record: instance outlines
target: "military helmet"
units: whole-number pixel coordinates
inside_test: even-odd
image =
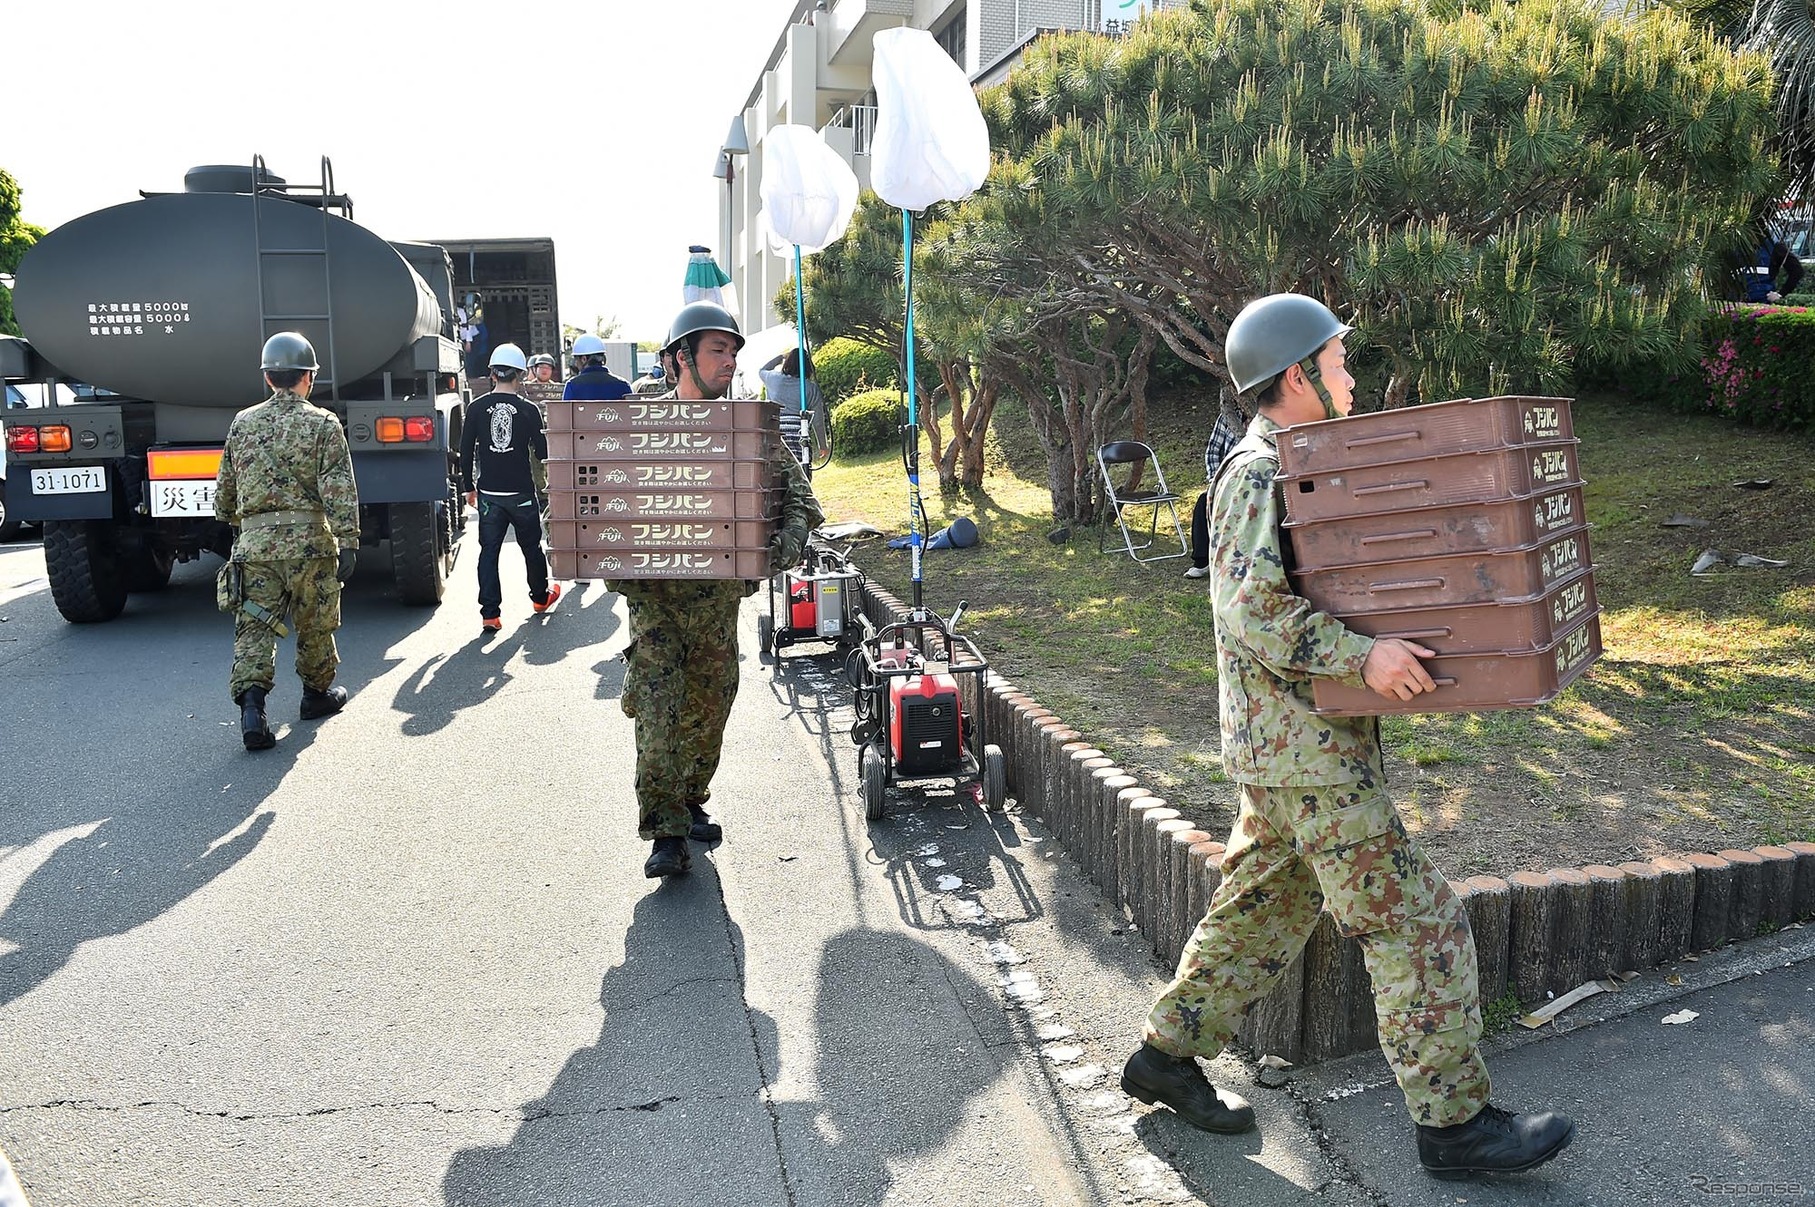
[[[515,344],[507,342],[499,345],[492,351],[489,362],[490,368],[504,368],[522,371],[527,370],[527,363],[524,352]]]
[[[1265,296],[1246,305],[1231,324],[1224,341],[1225,358],[1234,386],[1241,394],[1265,385],[1294,364],[1314,355],[1330,340],[1354,330],[1341,322],[1323,303],[1304,295],[1285,293]]]
[[[746,342],[733,316],[723,307],[711,302],[696,301],[682,308],[673,321],[662,350],[667,353],[692,334],[709,331],[720,331],[732,335],[739,351]]]
[[[575,358],[591,355],[605,355],[606,349],[604,341],[597,334],[586,333],[576,337],[572,347],[572,354]]]
[[[293,370],[307,371],[313,373],[319,370],[316,354],[309,340],[298,332],[284,331],[270,336],[264,344],[262,352],[262,369],[267,372]]]
[[[554,357],[548,354],[537,354],[529,359],[528,364],[531,369],[543,365],[547,365],[553,367],[556,363]]]

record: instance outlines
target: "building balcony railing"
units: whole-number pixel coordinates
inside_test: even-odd
[[[878,109],[873,105],[846,105],[836,111],[826,125],[830,128],[848,129],[851,133],[851,149],[853,155],[866,155],[870,153],[875,133]]]

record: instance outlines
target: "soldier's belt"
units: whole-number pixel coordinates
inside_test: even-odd
[[[317,524],[326,525],[325,513],[318,511],[288,510],[252,514],[243,517],[240,524],[241,531],[253,531],[287,524]]]

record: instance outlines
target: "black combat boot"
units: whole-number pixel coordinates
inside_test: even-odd
[[[645,865],[645,875],[649,878],[664,878],[685,873],[690,868],[690,855],[687,849],[685,837],[662,837],[654,840],[652,851]]]
[[[319,691],[305,686],[300,707],[300,715],[302,720],[312,720],[332,715],[341,711],[348,697],[346,688],[336,685],[332,685],[326,689]]]
[[[241,723],[243,744],[247,750],[263,750],[275,746],[275,737],[268,725],[265,705],[266,689],[253,687],[243,690],[236,699],[242,709]]]
[[[1207,1131],[1230,1134],[1245,1132],[1255,1127],[1254,1110],[1244,1099],[1231,1093],[1219,1093],[1207,1079],[1193,1058],[1172,1056],[1145,1042],[1127,1061],[1122,1074],[1121,1087],[1125,1093],[1147,1104],[1163,1103],[1192,1125]]]
[[[713,843],[720,842],[723,836],[722,827],[713,821],[702,805],[690,804],[689,809],[691,816],[689,836],[692,841],[703,843]]]
[[[1417,1126],[1417,1137],[1420,1167],[1436,1178],[1451,1180],[1482,1174],[1517,1172],[1532,1169],[1551,1159],[1571,1143],[1575,1129],[1572,1119],[1552,1112],[1517,1114],[1488,1105],[1467,1122],[1446,1127]]]

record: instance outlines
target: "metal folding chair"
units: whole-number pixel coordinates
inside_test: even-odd
[[[1129,440],[1104,444],[1096,452],[1103,483],[1104,506],[1099,524],[1099,552],[1106,552],[1107,529],[1112,516],[1121,532],[1125,552],[1136,561],[1144,563],[1185,556],[1188,551],[1187,541],[1177,511],[1179,496],[1168,487],[1154,451],[1145,443]],[[1163,508],[1168,515],[1178,542],[1178,551],[1142,556],[1142,552],[1156,547],[1159,518]],[[1138,518],[1140,508],[1147,509],[1148,526],[1140,543],[1135,542],[1134,533],[1139,531]],[[1137,508],[1137,523],[1131,530],[1126,513],[1129,508]],[[1153,478],[1152,485],[1138,485],[1149,469]],[[1118,486],[1115,471],[1123,471],[1123,483]]]

